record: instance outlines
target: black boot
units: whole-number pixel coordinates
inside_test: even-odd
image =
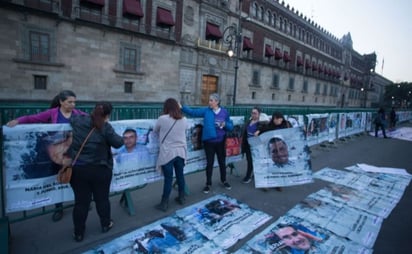
[[[185,193],[183,192],[179,192],[179,196],[175,198],[175,200],[178,204],[183,205],[184,205],[186,200],[185,199]]]
[[[162,197],[161,203],[155,206],[156,209],[166,212],[168,208],[168,198],[166,198]]]

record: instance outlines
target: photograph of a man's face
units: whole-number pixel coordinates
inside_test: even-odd
[[[283,165],[287,164],[289,160],[289,156],[288,147],[285,141],[278,137],[274,137],[270,139],[268,143],[269,153],[274,163],[278,165]]]

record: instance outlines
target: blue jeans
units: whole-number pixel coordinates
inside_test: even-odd
[[[172,189],[173,177],[173,168],[176,176],[176,182],[177,180],[179,194],[185,193],[184,192],[185,188],[185,184],[184,173],[183,174],[185,164],[184,163],[184,159],[180,157],[176,157],[170,161],[166,164],[161,166],[163,173],[164,177],[164,181],[162,198],[167,199],[169,198]]]

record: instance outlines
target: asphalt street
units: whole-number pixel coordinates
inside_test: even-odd
[[[52,222],[51,213],[11,224],[11,231],[10,254],[80,253],[169,215],[183,207],[172,201],[167,212],[158,211],[154,207],[160,200],[162,188],[162,182],[155,182],[143,188],[132,192],[132,197],[136,214],[132,216],[119,204],[120,195],[111,197],[112,215],[115,225],[108,233],[102,234],[94,206],[90,210],[84,242],[79,243],[72,240],[72,220],[71,216],[72,208],[65,209],[62,221]],[[260,189],[255,189],[253,182],[248,184],[241,183],[246,170],[246,164],[244,160],[236,163],[236,168],[231,175],[228,169],[228,180],[232,186],[231,190],[224,189],[219,183],[219,174],[217,169],[214,170],[212,191],[207,195],[202,192],[205,182],[205,175],[203,171],[187,175],[186,179],[189,189],[189,194],[186,205],[190,205],[216,194],[224,193],[246,204],[255,209],[263,211],[273,216],[271,220],[229,249],[228,252],[234,252],[242,246],[255,234],[267,227],[308,195],[320,189],[328,183],[315,179],[314,183],[284,188],[282,192],[271,189],[265,192]],[[365,133],[343,141],[339,141],[332,145],[325,147],[319,145],[311,147],[312,168],[315,172],[325,167],[339,169],[359,163],[364,163],[381,167],[403,168],[412,174],[412,142],[403,140],[376,138]],[[374,253],[378,254],[399,253],[410,253],[412,230],[412,188],[410,184],[406,190],[403,197],[387,219],[385,219],[374,247]],[[177,194],[175,190],[172,194],[173,198]],[[403,126],[412,126],[412,124],[404,124]]]

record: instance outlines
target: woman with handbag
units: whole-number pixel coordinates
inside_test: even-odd
[[[69,123],[71,117],[75,115],[88,115],[85,112],[75,109],[76,101],[76,96],[74,92],[70,90],[63,90],[53,98],[49,109],[39,113],[31,115],[22,116],[8,122],[7,127],[13,127],[19,124],[51,123]],[[28,177],[35,175],[41,177],[45,177],[49,175],[56,175],[62,164],[61,158],[66,150],[62,151],[61,147],[59,147],[59,153],[53,152],[50,148],[48,150],[51,163],[50,168],[45,168],[45,166],[40,164],[42,172],[37,171],[38,168],[34,167],[30,167],[25,173]],[[63,203],[57,203],[55,212],[53,213],[52,220],[57,221],[61,220],[63,216]],[[71,142],[71,138],[66,140]]]
[[[169,98],[164,102],[162,115],[158,118],[153,131],[159,136],[160,144],[160,148],[157,163],[157,168],[161,168],[164,176],[163,192],[160,204],[156,205],[156,208],[163,211],[167,211],[169,197],[172,189],[173,175],[173,168],[174,170],[178,187],[179,196],[175,199],[177,203],[183,205],[185,202],[185,190],[184,167],[187,154],[186,132],[187,126],[187,122],[182,113],[178,102],[174,98]]]
[[[112,104],[105,102],[97,103],[90,116],[85,116],[81,115],[72,117],[70,123],[73,130],[73,141],[69,149],[68,154],[71,160],[67,160],[64,165],[72,165],[73,168],[70,183],[74,193],[75,202],[73,212],[74,234],[74,239],[79,242],[84,239],[85,226],[89,210],[89,206],[93,197],[100,220],[103,234],[108,231],[114,226],[111,217],[109,195],[112,176],[113,162],[111,147],[120,148],[123,144],[123,140],[121,136],[116,133],[108,121],[112,110]]]

